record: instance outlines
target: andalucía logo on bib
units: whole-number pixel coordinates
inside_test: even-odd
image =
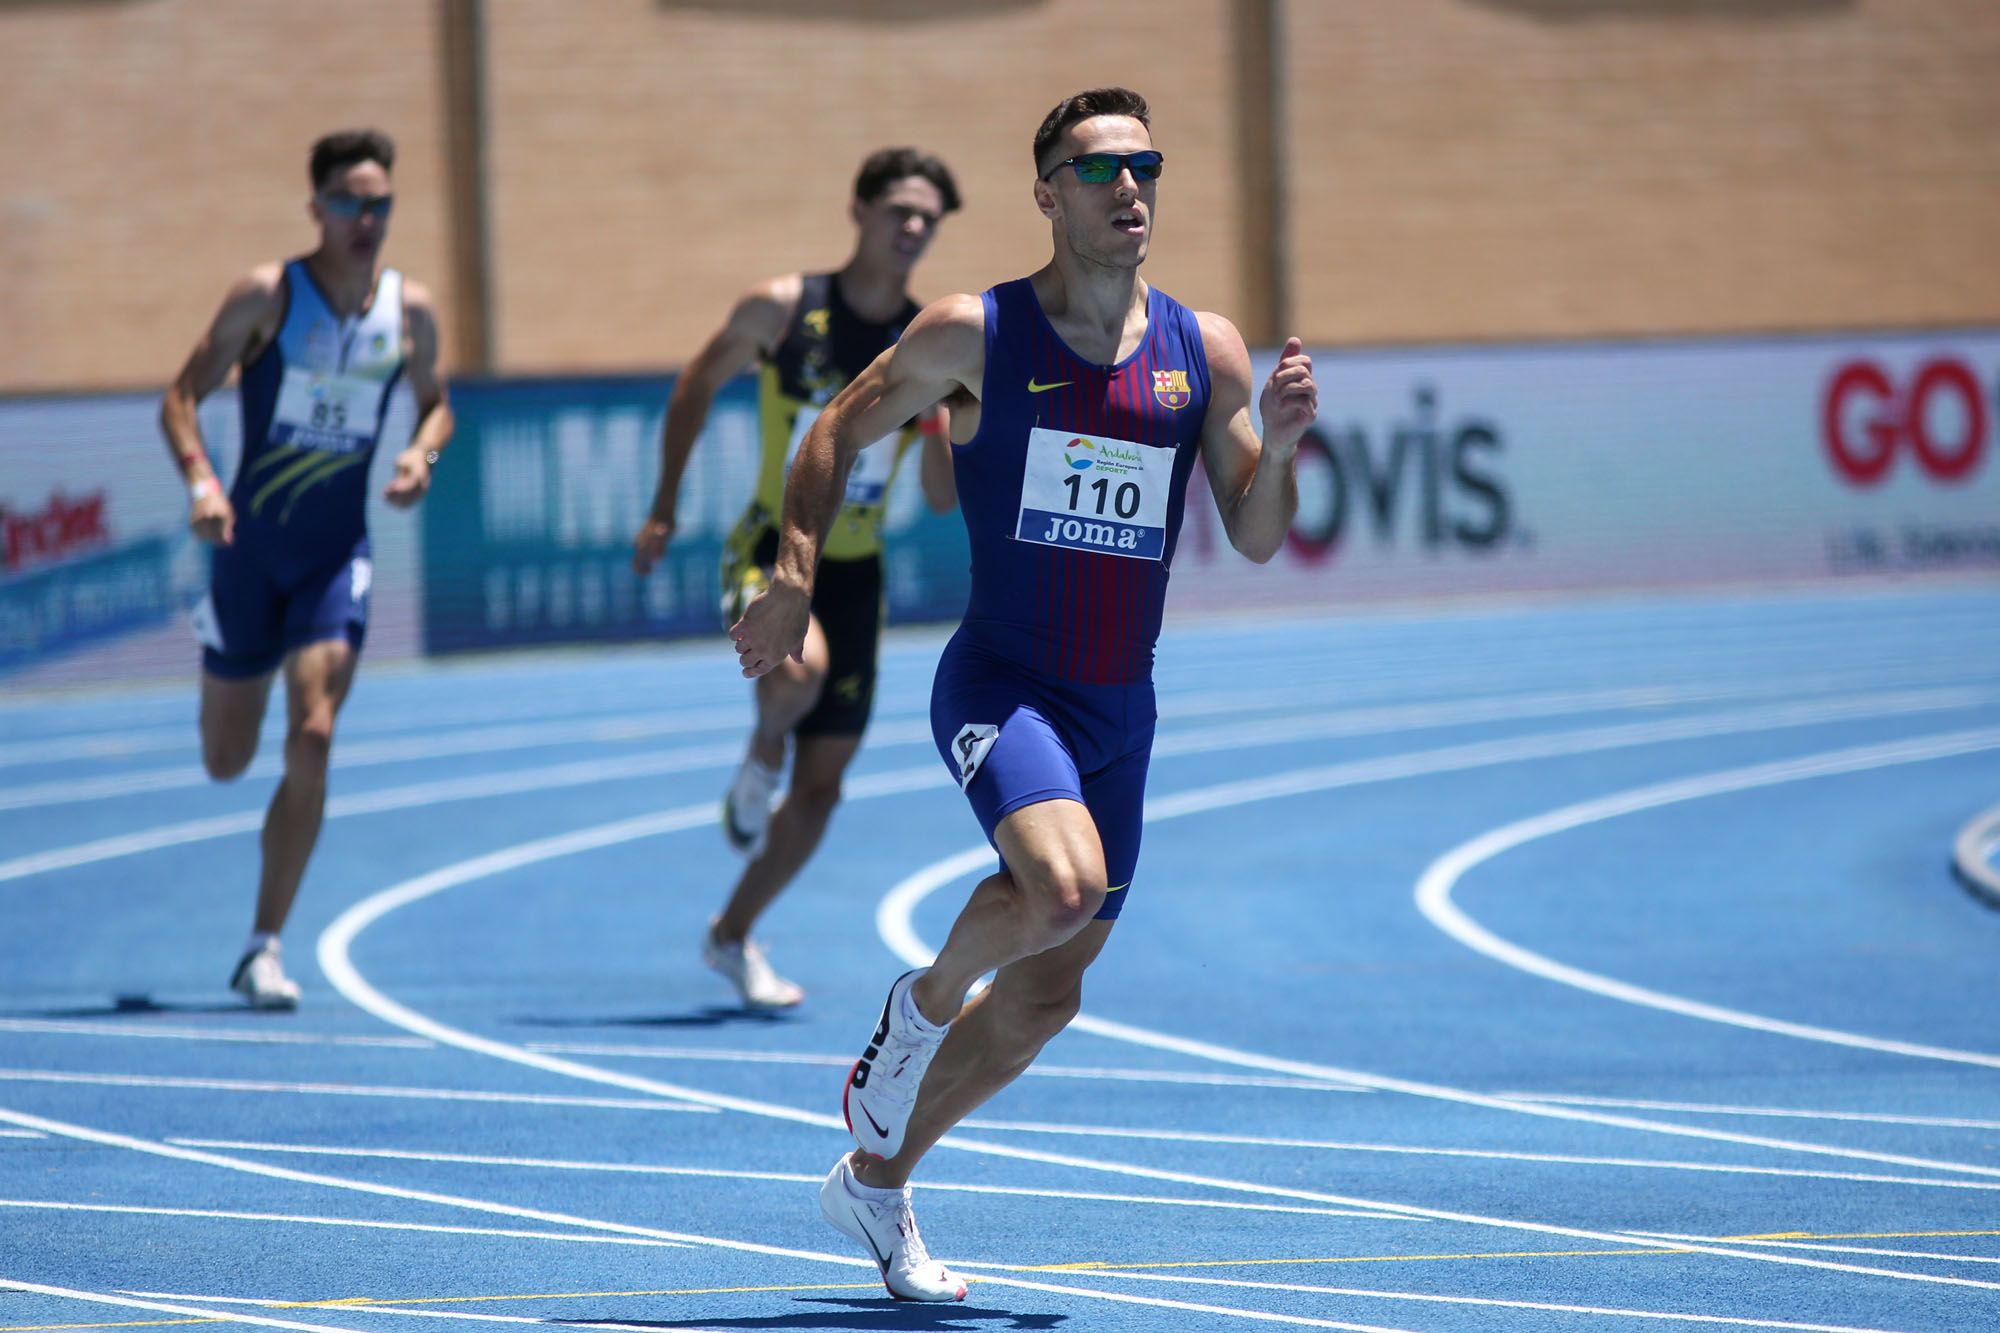
[[[1187,405],[1192,397],[1188,382],[1186,370],[1181,369],[1157,370],[1152,372],[1153,394],[1161,405],[1171,410],[1177,410]]]

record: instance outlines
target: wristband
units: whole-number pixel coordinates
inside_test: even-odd
[[[197,502],[210,494],[218,494],[222,491],[219,481],[212,475],[208,475],[188,484],[188,490],[191,502]]]

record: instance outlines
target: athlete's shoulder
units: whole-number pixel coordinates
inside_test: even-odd
[[[246,308],[264,306],[276,310],[283,305],[288,264],[280,259],[257,264],[234,281],[225,298],[225,303]]]
[[[428,318],[435,318],[436,308],[434,296],[428,285],[402,273],[400,287],[404,311]]]
[[[276,339],[287,308],[285,262],[271,261],[256,266],[235,280],[226,293],[212,323],[212,334],[220,344],[235,348],[231,356],[253,357]]]
[[[958,292],[925,305],[887,352],[899,376],[956,384],[977,393],[985,361],[984,310],[980,296]]]
[[[984,353],[985,307],[981,295],[956,293],[926,304],[912,320],[904,332],[898,346],[905,355],[919,351],[944,353],[956,360],[959,354],[974,356]]]
[[[795,271],[766,278],[749,287],[740,299],[745,302],[761,302],[773,304],[788,309],[797,305],[802,296],[808,277],[804,272]]]
[[[1234,374],[1247,381],[1250,373],[1250,358],[1244,339],[1232,321],[1218,313],[1207,311],[1191,311],[1192,316],[1201,335],[1204,354],[1209,364],[1211,375]]]
[[[985,319],[985,304],[981,295],[960,292],[935,300],[923,306],[912,324],[913,329],[919,321],[928,326],[983,330]]]
[[[786,331],[799,308],[806,284],[806,274],[792,271],[759,281],[740,294],[727,321],[727,332],[750,342],[767,354],[785,337]]]

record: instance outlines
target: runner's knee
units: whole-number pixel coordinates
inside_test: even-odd
[[[205,771],[212,780],[223,782],[231,781],[242,775],[254,758],[257,746],[257,738],[254,733],[247,738],[203,736],[202,754]]]
[[[334,719],[331,709],[311,712],[293,727],[286,738],[286,758],[288,771],[323,771],[329,763],[333,736]]]
[[[1014,878],[1031,907],[1060,938],[1067,938],[1088,923],[1102,905],[1108,889],[1101,871],[1094,872],[1072,861],[1062,860],[1043,863],[1027,870],[1015,869]]]

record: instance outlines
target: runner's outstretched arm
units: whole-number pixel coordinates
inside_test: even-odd
[[[941,400],[978,392],[984,356],[984,309],[980,297],[959,294],[929,305],[912,321],[903,336],[833,398],[804,437],[787,478],[780,543],[771,585],[753,601],[732,631],[745,677],[760,677],[788,656],[796,658],[802,653],[819,553],[840,505],[847,475],[859,450],[893,432]]]

